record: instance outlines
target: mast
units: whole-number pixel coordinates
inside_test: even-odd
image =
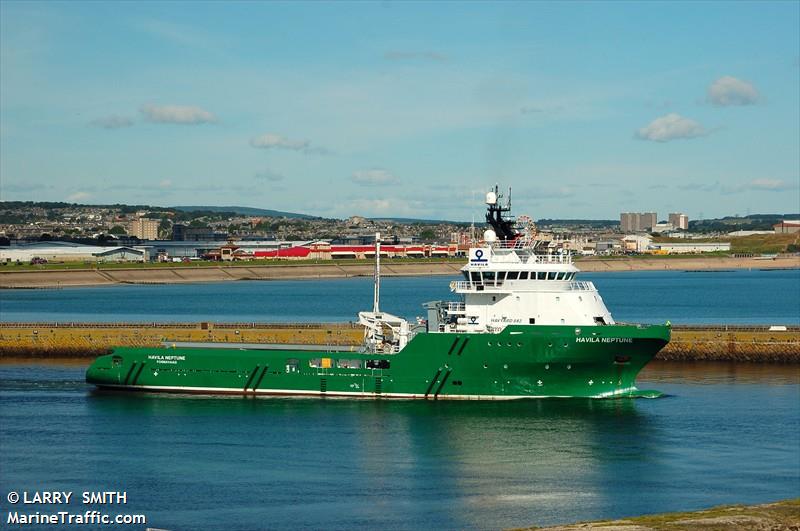
[[[373,312],[377,314],[379,311],[380,289],[380,232],[375,232],[375,260],[374,283],[374,297]]]

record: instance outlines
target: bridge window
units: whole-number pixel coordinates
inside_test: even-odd
[[[482,271],[483,277],[483,281],[486,283],[494,283],[495,277],[495,272],[493,271],[484,271],[483,273]]]
[[[564,280],[566,274],[562,272],[558,273],[557,272],[556,280]]]
[[[498,272],[497,275],[497,280],[498,284],[502,284],[506,277],[506,272]]]
[[[481,276],[479,271],[473,271],[471,272],[470,273],[470,280],[473,282],[481,283]]]
[[[519,273],[519,280],[527,280],[528,278],[528,272],[526,271]]]
[[[511,271],[507,273],[506,279],[509,280],[517,280],[519,275],[519,272],[518,272]]]
[[[537,273],[537,280],[545,280],[546,278],[546,272],[541,272],[541,271]]]
[[[556,272],[548,272],[547,275],[547,280],[555,280],[556,276]]]

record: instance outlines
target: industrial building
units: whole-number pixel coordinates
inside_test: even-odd
[[[800,220],[784,220],[777,224],[773,225],[774,233],[779,234],[789,234],[796,233],[800,232]]]
[[[647,235],[627,235],[621,240],[624,247],[624,251],[630,253],[643,253],[648,250],[652,243],[653,238]]]
[[[694,243],[663,243],[653,244],[653,247],[664,254],[706,253],[711,252],[727,252],[731,250],[731,242],[696,242]]]
[[[147,249],[140,247],[110,246],[106,247],[102,246],[86,245],[64,242],[36,242],[34,243],[13,245],[9,247],[0,247],[0,262],[5,263],[23,262],[28,263],[37,259],[45,260],[49,262],[105,262],[116,261],[123,262],[134,261],[141,262],[148,259]]]

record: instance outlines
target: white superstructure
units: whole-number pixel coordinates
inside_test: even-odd
[[[516,227],[512,219],[503,219],[503,212],[510,212],[510,200],[505,207],[498,201],[503,197],[496,188],[485,197],[488,207],[487,222],[494,228],[486,231],[483,245],[470,249],[468,263],[461,270],[465,280],[451,282],[451,291],[462,296],[460,301],[439,301],[427,303],[429,332],[497,333],[509,325],[614,325],[614,320],[592,282],[575,280],[579,271],[572,263],[571,256],[566,254],[540,254],[536,252],[536,242],[533,227]]]
[[[488,207],[487,222],[493,227],[485,232],[483,243],[469,250],[469,261],[461,270],[464,280],[450,282],[450,290],[460,296],[458,301],[435,301],[426,303],[427,320],[424,324],[428,333],[499,333],[508,325],[540,326],[545,325],[586,326],[611,325],[615,322],[592,282],[576,280],[577,270],[569,254],[544,254],[536,252],[535,227],[529,223],[519,226],[510,218],[504,218],[502,213],[510,211],[510,201],[504,206],[499,200],[503,197],[496,188],[485,196]],[[393,353],[400,351],[422,327],[409,325],[404,319],[379,311],[379,262],[376,262],[376,286],[373,312],[359,312],[359,321],[365,328],[365,345],[369,351]]]
[[[538,255],[523,246],[502,248],[504,242],[498,241],[491,245],[470,249],[469,263],[461,269],[465,280],[451,282],[450,289],[461,296],[461,301],[440,301],[428,303],[428,331],[433,332],[499,332],[508,325],[603,325],[615,323],[593,283],[574,279],[579,270],[572,264],[570,255]]]

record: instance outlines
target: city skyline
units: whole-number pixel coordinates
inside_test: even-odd
[[[496,182],[514,189],[514,212],[540,218],[618,219],[623,211],[685,212],[691,220],[754,213],[791,213],[800,210],[800,28],[800,4],[794,2],[663,4],[571,3],[438,4],[364,3],[168,3],[130,4],[1,2],[0,15],[0,199],[160,205],[250,206],[335,218],[354,216],[466,220],[481,217],[483,193]]]

